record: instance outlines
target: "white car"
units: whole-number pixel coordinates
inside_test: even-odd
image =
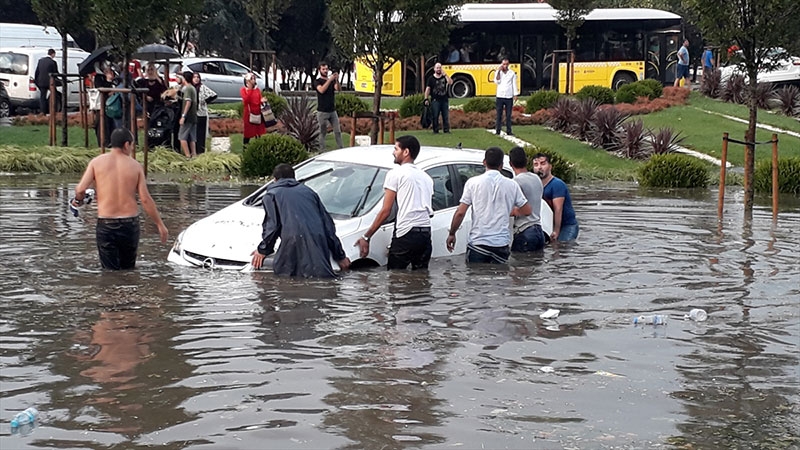
[[[800,57],[792,56],[787,56],[785,52],[781,49],[777,49],[766,56],[768,60],[776,60],[778,66],[771,70],[759,70],[756,80],[760,83],[772,83],[778,85],[794,85],[800,87]],[[724,83],[735,73],[745,74],[743,68],[738,65],[730,65],[721,68],[721,79]]]
[[[319,196],[334,220],[338,236],[354,268],[386,265],[394,224],[394,213],[371,238],[370,253],[366,258],[361,258],[355,243],[368,229],[381,208],[383,200],[383,182],[388,171],[394,167],[393,145],[349,148],[328,152],[309,159],[295,167],[296,179],[313,189]],[[251,254],[261,241],[264,212],[261,201],[268,183],[249,196],[215,213],[196,222],[180,233],[168,257],[168,261],[185,266],[206,267],[250,271]],[[464,184],[468,178],[483,173],[484,150],[453,149],[423,146],[415,164],[434,179],[432,231],[433,258],[464,254],[471,221],[471,208],[457,234],[457,244],[453,253],[448,252],[445,245],[451,220],[460,200]],[[552,211],[544,200],[541,206],[542,228],[548,236],[552,231]],[[502,173],[510,178],[513,174],[506,158]],[[271,255],[265,261],[265,267],[271,267]],[[338,270],[338,266],[331,260],[332,267]]]
[[[228,59],[212,57],[203,57],[201,58],[185,58],[181,61],[185,70],[189,70],[200,73],[202,82],[206,85],[218,95],[216,103],[220,103],[241,102],[240,90],[244,85],[244,80],[243,76],[251,70],[248,67],[238,62]],[[265,83],[264,79],[260,74],[256,73],[257,85],[260,90],[265,90]]]

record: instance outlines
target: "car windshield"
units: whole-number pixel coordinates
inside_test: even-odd
[[[326,209],[334,219],[346,219],[359,216],[371,210],[383,195],[383,183],[388,169],[342,162],[314,160],[296,168],[296,179],[309,187],[317,193]],[[261,199],[266,189],[266,185],[245,201],[245,205],[261,207]]]

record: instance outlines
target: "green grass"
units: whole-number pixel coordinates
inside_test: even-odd
[[[744,105],[723,102],[719,100],[709,98],[697,92],[693,92],[690,97],[689,105],[703,110],[724,114],[746,120],[749,120],[749,108]],[[768,125],[786,130],[800,133],[800,120],[782,115],[772,111],[759,110],[758,115],[758,123]]]
[[[37,125],[35,126],[13,126],[0,128],[0,145],[14,145],[20,147],[26,147],[47,146],[49,143],[49,128],[45,125]],[[84,147],[84,135],[82,127],[68,127],[68,147]],[[97,139],[95,135],[94,129],[89,128],[89,148],[97,148]],[[62,131],[60,127],[56,128],[56,142],[59,146],[61,142]]]
[[[655,113],[639,116],[648,128],[671,127],[676,130],[680,130],[685,138],[681,145],[717,158],[721,158],[722,140],[723,132],[728,132],[731,138],[743,140],[748,125],[718,116],[705,113],[691,106],[679,106],[669,108]],[[783,134],[779,134],[779,156],[783,158],[800,156],[800,139]],[[728,161],[737,166],[744,166],[744,146],[738,144],[730,143],[728,147]],[[756,147],[756,160],[771,159],[771,144],[764,144]],[[772,133],[758,128],[756,138],[757,142],[770,140]]]

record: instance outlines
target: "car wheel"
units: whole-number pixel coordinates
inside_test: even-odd
[[[11,116],[12,112],[12,108],[9,101],[5,99],[1,100],[0,101],[0,118],[6,118]]]
[[[631,75],[627,73],[618,73],[614,78],[612,84],[612,89],[616,91],[621,87],[626,84],[630,84],[635,82],[635,78]]]
[[[462,75],[457,75],[453,77],[453,83],[451,89],[452,97],[461,99],[464,98],[473,97],[475,94],[475,90],[474,85],[472,81],[469,77]]]

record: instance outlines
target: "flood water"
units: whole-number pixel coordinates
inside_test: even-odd
[[[644,192],[631,185],[579,185],[571,188],[582,230],[577,244],[546,249],[543,256],[515,257],[509,267],[467,267],[461,257],[433,261],[429,273],[389,272],[379,269],[350,273],[335,282],[279,279],[268,273],[242,274],[170,266],[151,221],[144,224],[137,271],[121,273],[101,272],[95,248],[93,210],[76,220],[65,207],[76,179],[0,177],[0,449],[51,448],[76,449],[349,449],[794,448],[800,445],[800,200],[788,197],[775,225],[763,199],[750,223],[744,223],[739,191],[728,191],[725,220],[718,226],[715,191]],[[255,187],[158,184],[150,187],[173,238],[182,228],[251,192]],[[37,427],[12,434],[8,420],[29,405],[41,410]],[[669,315],[667,326],[633,326],[632,318],[641,314]],[[709,311],[707,322],[683,321],[683,315],[695,306]],[[538,318],[549,307],[562,311],[555,322]]]

